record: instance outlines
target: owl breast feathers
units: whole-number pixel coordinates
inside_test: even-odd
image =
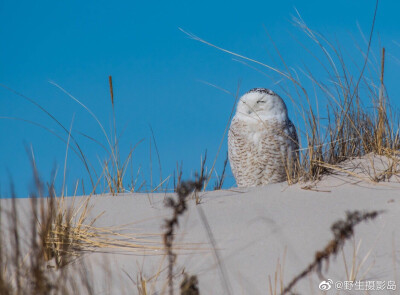
[[[257,186],[266,184],[286,181],[290,175],[294,176],[298,162],[298,138],[296,130],[294,126],[288,117],[286,105],[282,99],[272,91],[264,88],[254,88],[241,97],[237,107],[236,113],[232,120],[229,131],[228,138],[228,151],[230,164],[238,187],[244,187]]]

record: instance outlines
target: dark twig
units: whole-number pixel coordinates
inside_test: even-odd
[[[180,285],[181,295],[199,295],[198,282],[197,276],[189,276],[185,273],[184,279]]]
[[[321,272],[322,266],[323,261],[329,262],[329,260],[332,255],[336,256],[338,252],[343,246],[346,240],[353,236],[354,232],[354,227],[361,222],[376,218],[382,211],[363,212],[355,211],[351,212],[347,211],[346,214],[346,220],[340,220],[334,223],[331,227],[334,237],[326,246],[323,250],[315,253],[315,258],[313,262],[290,282],[286,287],[281,294],[282,295],[289,293],[296,283],[303,278],[313,271],[316,270],[319,276],[322,276]]]
[[[169,207],[173,209],[173,216],[169,219],[165,219],[165,228],[166,230],[163,237],[164,244],[166,248],[166,252],[168,257],[168,276],[169,294],[173,295],[173,266],[176,258],[176,254],[174,253],[172,248],[173,244],[175,227],[179,225],[178,217],[184,213],[187,209],[186,200],[190,193],[201,190],[204,181],[204,177],[196,177],[196,181],[187,181],[183,182],[177,187],[176,192],[179,200],[175,200],[174,198],[170,197],[166,199],[166,207]]]

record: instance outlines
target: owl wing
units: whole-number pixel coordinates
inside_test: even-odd
[[[228,134],[228,155],[231,167],[231,169],[236,180],[238,187],[247,186],[249,181],[251,181],[249,178],[249,172],[252,152],[253,148],[250,144],[248,138],[247,129],[244,123],[234,118],[231,123],[231,125]]]

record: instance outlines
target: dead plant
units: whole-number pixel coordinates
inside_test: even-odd
[[[168,259],[168,280],[169,294],[173,295],[174,291],[173,276],[173,269],[176,257],[176,255],[173,251],[173,245],[175,228],[179,225],[179,217],[185,212],[187,208],[187,203],[186,205],[187,198],[193,191],[197,191],[201,190],[204,180],[203,175],[199,176],[201,177],[196,177],[196,181],[188,181],[182,182],[180,186],[176,190],[178,199],[176,200],[172,197],[166,198],[166,206],[173,209],[173,214],[171,218],[165,220],[165,232],[163,238],[165,249]]]
[[[296,283],[303,278],[315,270],[319,276],[322,277],[321,271],[323,262],[325,262],[328,266],[329,261],[332,256],[336,256],[338,252],[343,246],[346,240],[352,237],[354,233],[354,227],[361,222],[371,220],[376,218],[382,211],[361,212],[357,211],[351,212],[346,212],[346,220],[340,220],[336,222],[331,226],[331,230],[334,236],[334,237],[326,246],[323,250],[315,253],[315,258],[313,262],[299,274],[292,279],[289,283],[284,289],[281,294],[283,295],[289,293]]]

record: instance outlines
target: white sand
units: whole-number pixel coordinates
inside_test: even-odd
[[[398,291],[364,291],[340,292],[331,290],[326,293],[319,291],[318,286],[321,280],[315,273],[301,280],[293,289],[301,294],[400,294],[400,278],[398,274],[400,257],[400,185],[392,176],[392,182],[370,183],[343,174],[326,176],[317,186],[311,186],[315,191],[303,189],[304,184],[289,186],[284,183],[249,189],[237,189],[200,193],[201,204],[197,205],[192,198],[188,203],[188,210],[180,219],[180,227],[175,241],[191,250],[177,250],[178,256],[174,270],[178,274],[174,284],[178,289],[182,271],[198,276],[200,294],[226,294],[221,273],[221,267],[232,294],[270,294],[269,275],[273,284],[278,261],[286,256],[283,266],[283,281],[285,285],[312,262],[316,251],[322,250],[333,237],[329,227],[336,221],[344,218],[347,210],[386,210],[374,220],[355,226],[355,238],[347,241],[343,250],[335,259],[331,259],[328,270],[323,267],[323,275],[334,282],[348,280],[353,262],[353,251],[357,250],[355,263],[357,267],[361,264],[356,276],[356,280],[383,281],[397,281]],[[82,258],[91,269],[90,274],[95,282],[96,294],[137,294],[137,289],[127,274],[136,280],[139,271],[148,280],[147,285],[152,294],[166,294],[166,261],[163,251],[120,251],[113,248],[99,253],[89,253]],[[100,227],[116,226],[132,223],[124,233],[162,233],[164,218],[170,216],[172,210],[164,207],[165,194],[128,194],[119,196],[93,196],[90,203],[94,206],[90,214],[94,217],[101,212],[105,212],[94,225]],[[203,210],[214,237],[222,264],[218,266],[210,241],[210,237],[199,215],[199,207]],[[160,268],[164,270],[157,279],[152,278]],[[154,238],[155,242],[161,242],[162,236]],[[347,263],[347,272],[344,263],[343,254]],[[9,203],[5,201],[3,205],[7,208]],[[28,200],[18,200],[22,204]]]

